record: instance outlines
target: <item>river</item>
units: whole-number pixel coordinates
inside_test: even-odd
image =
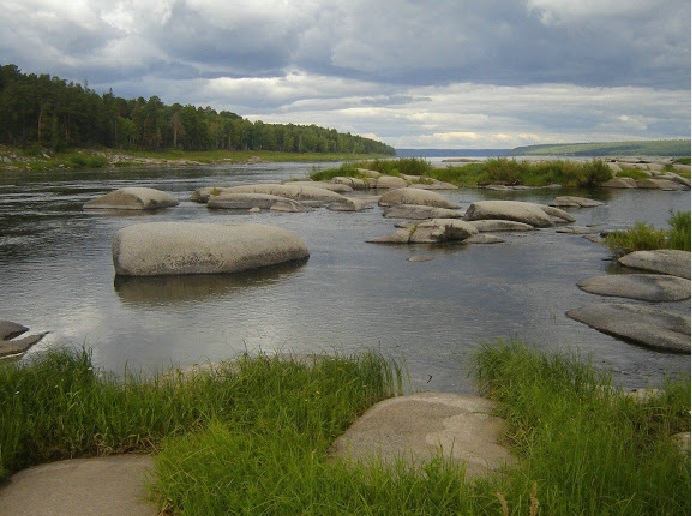
[[[241,215],[209,211],[206,206],[189,202],[190,192],[204,186],[272,182],[304,176],[331,163],[262,163],[254,165],[13,173],[0,175],[0,318],[51,332],[28,356],[53,346],[68,345],[91,348],[96,365],[119,374],[126,369],[145,372],[217,361],[245,352],[288,353],[336,352],[342,355],[373,348],[407,367],[410,388],[454,392],[473,392],[473,384],[467,373],[471,355],[481,346],[498,338],[520,338],[544,350],[573,353],[613,372],[615,382],[629,388],[660,384],[662,376],[690,370],[690,357],[656,352],[617,340],[565,317],[565,310],[609,299],[582,292],[574,285],[578,280],[616,270],[606,249],[575,235],[557,234],[554,228],[525,234],[502,234],[504,245],[445,246],[441,248],[367,245],[366,239],[392,233],[394,221],[384,219],[379,208],[360,213],[344,213],[318,209],[306,214],[255,213]],[[115,279],[111,251],[112,236],[119,228],[139,222],[164,220],[251,221],[286,227],[304,238],[312,255],[305,264],[231,276]],[[605,203],[602,207],[572,211],[579,225],[629,226],[638,219],[664,228],[671,210],[689,210],[691,192],[603,191],[589,193]],[[182,202],[177,207],[155,213],[99,213],[82,211],[83,202],[113,189],[131,185],[146,186],[170,192]],[[464,208],[478,199],[505,199],[547,202],[560,191],[537,191],[508,194],[472,189],[443,193]],[[690,301],[662,305],[689,313]],[[433,260],[412,264],[406,258],[424,253]]]

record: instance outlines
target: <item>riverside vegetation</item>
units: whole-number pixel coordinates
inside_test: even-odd
[[[691,213],[688,211],[671,213],[668,223],[669,229],[656,229],[654,226],[638,220],[632,229],[608,234],[605,239],[606,246],[619,256],[630,252],[637,251],[666,249],[690,251],[692,235]]]
[[[372,404],[401,391],[401,368],[379,355],[370,353],[346,358],[320,357],[307,361],[291,358],[242,356],[239,360],[187,373],[172,371],[149,379],[128,372],[121,380],[99,374],[86,351],[51,351],[24,364],[11,362],[0,367],[0,463],[2,478],[29,465],[62,458],[124,452],[157,451],[151,496],[167,512],[195,515],[234,514],[539,514],[596,514],[601,515],[690,514],[690,456],[681,452],[670,435],[689,429],[690,378],[669,379],[660,393],[638,401],[611,387],[609,375],[597,371],[589,361],[545,354],[518,342],[498,342],[481,349],[472,366],[481,392],[498,403],[498,414],[510,422],[506,440],[520,459],[519,465],[493,478],[465,482],[462,467],[439,455],[417,469],[400,462],[392,468],[376,462],[368,466],[349,465],[328,455],[329,444]]]

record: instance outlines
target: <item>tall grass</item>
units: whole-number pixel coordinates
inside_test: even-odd
[[[639,221],[635,223],[634,227],[626,231],[620,231],[607,235],[605,242],[607,247],[617,254],[625,254],[633,251],[667,249],[690,251],[691,243],[691,222],[690,211],[685,212],[672,212],[668,221],[669,229],[657,229],[652,225]]]

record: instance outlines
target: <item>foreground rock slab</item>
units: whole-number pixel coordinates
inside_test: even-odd
[[[30,329],[22,325],[9,321],[4,321],[0,320],[0,357],[19,354],[24,352],[37,343],[48,333],[44,332],[37,334],[32,334],[20,337]]]
[[[466,478],[485,476],[515,462],[513,456],[500,443],[505,424],[503,420],[492,415],[493,403],[481,397],[465,395],[440,393],[423,393],[389,399],[374,405],[341,436],[334,442],[331,451],[337,457],[363,463],[380,459],[392,466],[399,457],[415,465],[440,455],[466,464]]]
[[[579,288],[587,292],[596,294],[657,302],[678,301],[690,298],[690,280],[668,275],[648,274],[617,274],[599,276],[580,281],[576,284]]]
[[[127,276],[141,276],[231,273],[305,259],[310,255],[303,240],[290,231],[283,228],[251,223],[233,224],[183,222],[153,222],[124,227],[117,232],[113,241],[113,258],[116,274]]]
[[[0,514],[19,516],[156,516],[159,512],[157,507],[145,501],[147,493],[145,487],[146,476],[154,469],[151,457],[143,455],[123,455],[88,459],[69,460],[50,463],[26,469],[12,476],[9,482],[0,489]]]
[[[565,314],[571,318],[607,334],[612,335],[655,350],[668,352],[690,354],[690,317],[686,315],[652,308],[644,305],[595,303],[570,310]]]
[[[83,205],[84,209],[130,210],[151,210],[172,207],[179,204],[176,198],[169,193],[145,187],[126,187],[109,193],[88,202]]]
[[[669,250],[657,250],[655,251],[636,251],[619,258],[618,262],[623,266],[638,269],[651,271],[680,277],[690,279],[691,257],[691,253],[687,251]]]

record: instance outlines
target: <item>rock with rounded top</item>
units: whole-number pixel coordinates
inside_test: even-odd
[[[614,177],[602,183],[601,186],[607,188],[624,189],[637,188],[637,181],[634,179],[626,177]]]
[[[510,220],[474,220],[468,222],[478,229],[478,231],[482,233],[507,232],[518,232],[535,231],[537,228],[529,224]]]
[[[405,179],[393,176],[382,175],[375,179],[374,180],[374,188],[379,189],[384,189],[403,188],[407,186],[407,182]]]
[[[674,190],[683,190],[687,188],[685,186],[677,182],[666,179],[659,179],[649,178],[647,179],[636,180],[637,188],[644,189]]]
[[[465,219],[470,221],[479,220],[508,220],[526,223],[534,227],[549,227],[553,225],[553,220],[546,212],[543,206],[533,203],[513,201],[479,201],[471,204],[466,212]]]
[[[288,198],[303,203],[307,203],[311,205],[325,205],[330,202],[337,201],[343,197],[339,193],[312,186],[304,186],[285,184],[255,184],[236,186],[226,188],[225,192],[232,193],[260,193],[278,196]]]
[[[291,213],[307,213],[311,209],[303,203],[289,199],[285,199],[273,203],[270,208],[270,211],[274,212]]]
[[[399,219],[420,220],[440,218],[444,219],[459,218],[463,217],[463,211],[441,208],[437,208],[421,205],[401,204],[383,208],[383,217],[391,219]]]
[[[586,292],[608,296],[643,300],[657,302],[663,302],[678,301],[690,298],[690,280],[685,279],[674,276],[655,274],[614,274],[594,277],[577,282],[577,286]]]
[[[537,205],[556,223],[566,223],[575,222],[576,220],[572,215],[562,209],[550,206],[544,205]]]
[[[367,241],[368,243],[407,244],[435,244],[456,241],[463,241],[473,236],[478,234],[478,230],[468,223],[457,219],[431,219],[419,223],[414,226],[397,230],[395,233],[382,237],[375,238]]]
[[[330,450],[331,454],[353,463],[367,464],[371,461],[382,461],[392,467],[401,459],[418,467],[438,455],[463,464],[466,478],[476,478],[486,476],[506,466],[515,463],[515,459],[501,443],[506,424],[503,420],[494,416],[494,403],[484,398],[469,395],[438,393],[421,393],[397,397],[377,403],[355,422],[343,435],[336,439]]]
[[[691,254],[689,251],[671,250],[655,250],[653,251],[636,251],[628,254],[618,259],[619,263],[626,267],[656,272],[680,277],[690,279],[690,266]]]
[[[237,193],[225,192],[218,196],[214,196],[209,198],[207,206],[210,209],[248,210],[253,208],[264,209],[270,209],[275,203],[291,200],[284,197],[266,194],[256,193]]]
[[[233,273],[307,258],[309,254],[306,244],[295,233],[283,228],[251,223],[233,224],[183,222],[151,222],[124,227],[115,234],[113,241],[113,258],[116,274],[127,276],[142,276]]]
[[[579,208],[596,207],[601,205],[604,203],[589,198],[574,196],[558,196],[553,199],[549,204],[549,206],[560,208],[570,207]]]
[[[373,203],[368,201],[364,199],[348,197],[344,197],[344,200],[339,201],[330,203],[327,207],[329,210],[336,211],[346,211],[353,212],[362,211],[373,208]]]
[[[569,317],[607,334],[660,351],[690,354],[690,316],[679,313],[657,309],[644,305],[609,303],[597,303],[570,310],[565,314]]]
[[[336,177],[331,180],[331,183],[338,185],[342,185],[349,186],[353,190],[365,190],[371,187],[369,183],[365,180],[361,178],[345,177]]]
[[[411,205],[423,205],[437,208],[454,209],[459,209],[459,206],[440,194],[432,191],[423,190],[414,188],[407,187],[388,191],[380,197],[379,205],[386,207],[404,204]]]
[[[423,183],[419,182],[415,182],[409,185],[410,188],[414,188],[426,190],[458,190],[458,186],[453,184],[433,179],[432,182],[427,182]]]
[[[353,191],[353,189],[351,186],[344,184],[339,184],[322,181],[296,180],[285,180],[281,183],[294,186],[300,186],[315,187],[325,189],[333,192],[342,193],[347,193]]]
[[[172,207],[178,205],[179,201],[169,193],[145,187],[126,187],[114,191],[85,203],[83,207],[85,209],[135,210],[151,210]]]

